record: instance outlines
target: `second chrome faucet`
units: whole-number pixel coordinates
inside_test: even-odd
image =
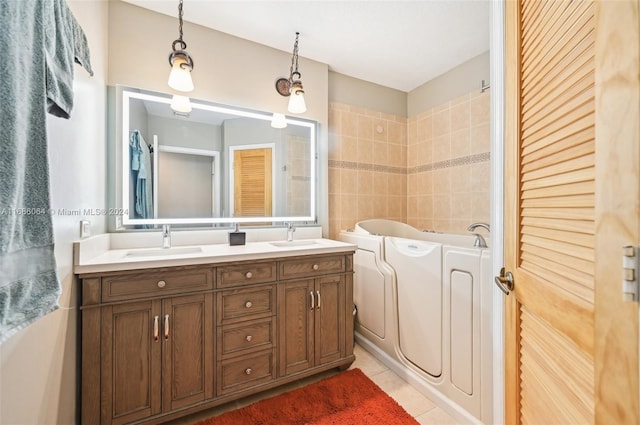
[[[286,222],[287,232],[287,241],[292,241],[293,239],[293,232],[297,231],[296,230],[292,222]]]
[[[170,225],[166,224],[162,226],[163,246],[166,249],[171,248],[171,232]]]

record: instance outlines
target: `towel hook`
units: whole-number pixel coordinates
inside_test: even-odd
[[[481,93],[483,93],[488,89],[490,88],[490,83],[485,83],[485,82],[484,78],[481,83]]]

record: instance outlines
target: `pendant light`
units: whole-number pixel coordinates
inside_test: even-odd
[[[301,80],[301,75],[298,69],[298,54],[299,32],[296,32],[296,36],[294,46],[289,78],[279,78],[276,82],[276,90],[280,95],[289,97],[288,111],[292,113],[302,113],[306,112],[306,107],[303,86]]]
[[[287,126],[287,124],[285,115],[280,113],[274,113],[271,122],[271,127],[279,129],[288,127]]]
[[[178,8],[179,16],[179,38],[173,41],[172,47],[172,51],[169,56],[169,62],[171,66],[171,70],[168,81],[168,85],[175,90],[183,92],[191,92],[194,88],[191,73],[194,65],[193,60],[186,51],[187,45],[183,40],[183,0],[180,0]]]
[[[186,114],[190,113],[192,110],[192,108],[189,97],[184,96],[175,94],[172,98],[170,105],[172,110],[179,113]]]

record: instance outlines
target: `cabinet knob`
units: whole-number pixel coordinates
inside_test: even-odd
[[[160,288],[164,288],[166,286],[166,282],[164,280],[160,280],[159,282],[158,280],[157,286]]]
[[[319,269],[319,265],[318,264],[314,264],[312,268],[314,269],[312,270],[317,270]]]
[[[251,301],[247,301],[245,304],[246,309],[247,308],[251,308],[253,304],[252,303]]]
[[[252,278],[253,274],[252,276],[252,271],[251,273],[250,271],[246,273],[245,276],[248,279]]]
[[[252,335],[247,335],[245,338],[247,342],[251,342],[252,340]]]
[[[247,375],[250,375],[252,373],[252,369],[251,368],[247,368],[245,371],[246,376]]]

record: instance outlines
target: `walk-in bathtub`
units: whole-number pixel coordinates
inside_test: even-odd
[[[492,298],[490,249],[473,246],[477,236],[423,232],[401,222],[376,219],[359,222],[353,231],[341,231],[340,240],[358,245],[354,260],[354,300],[357,306],[356,325],[356,338],[362,346],[444,408],[459,418],[472,422],[492,423],[491,296]]]

